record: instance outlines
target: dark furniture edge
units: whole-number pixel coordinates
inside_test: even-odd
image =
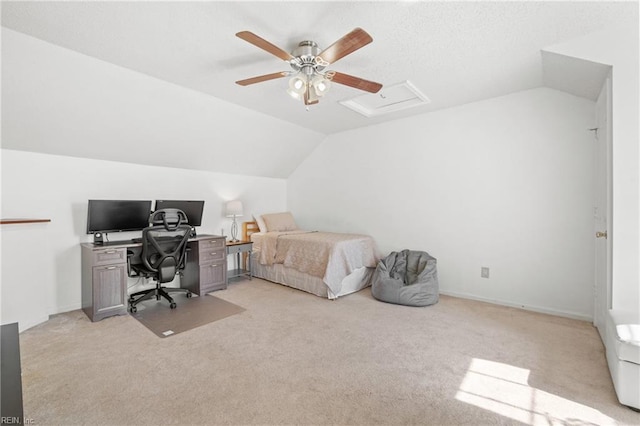
[[[39,219],[19,218],[13,218],[9,219],[0,219],[0,224],[17,224],[36,223],[40,223],[51,222],[51,219]]]

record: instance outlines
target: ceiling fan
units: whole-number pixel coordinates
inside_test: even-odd
[[[330,70],[325,71],[326,67],[353,52],[372,42],[372,37],[361,28],[357,28],[352,31],[322,51],[315,42],[307,40],[300,42],[298,46],[291,54],[249,31],[238,32],[236,36],[256,46],[289,63],[292,70],[273,73],[236,81],[238,85],[245,86],[292,75],[287,92],[294,98],[303,100],[305,105],[317,104],[320,97],[326,93],[332,83],[336,83],[373,93],[377,93],[382,88],[381,84],[350,75]]]

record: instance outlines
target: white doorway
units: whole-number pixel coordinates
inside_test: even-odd
[[[605,80],[596,104],[596,127],[594,131],[595,141],[595,171],[594,194],[594,226],[595,250],[594,309],[593,322],[600,334],[602,340],[606,343],[606,323],[607,313],[611,306],[612,293],[611,278],[611,227],[607,219],[611,217],[611,127],[611,76]]]

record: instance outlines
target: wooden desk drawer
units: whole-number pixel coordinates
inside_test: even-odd
[[[205,249],[224,250],[226,245],[226,242],[224,238],[215,238],[211,239],[203,240],[198,241],[199,246],[201,251]]]
[[[96,266],[109,265],[121,263],[126,263],[127,259],[127,248],[103,248],[105,249],[93,250],[93,261],[92,266]]]
[[[200,264],[200,295],[202,295],[212,291],[224,289],[226,288],[226,264],[222,262],[217,262],[205,265]]]
[[[199,252],[199,256],[201,264],[225,259],[226,255],[226,251],[224,247],[218,248],[200,247]]]

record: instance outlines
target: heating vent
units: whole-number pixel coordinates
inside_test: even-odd
[[[367,117],[377,116],[405,109],[428,104],[431,101],[422,93],[409,81],[406,81],[401,83],[383,87],[377,94],[367,94],[344,101],[340,101],[341,104]]]

